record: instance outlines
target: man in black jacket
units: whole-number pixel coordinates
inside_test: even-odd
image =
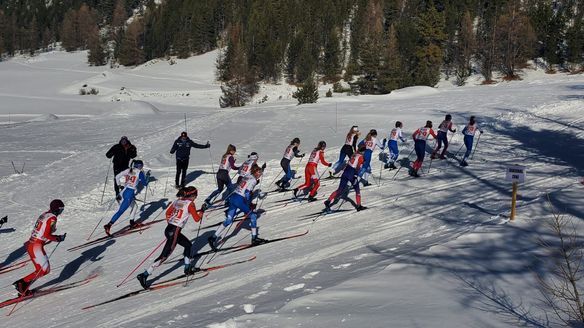
[[[185,182],[186,172],[188,168],[191,147],[196,148],[202,149],[211,147],[209,141],[204,145],[198,144],[194,142],[188,137],[187,132],[182,132],[180,137],[176,139],[170,151],[170,155],[176,152],[176,162],[177,170],[175,180],[175,184],[176,188],[184,187],[186,183]],[[179,176],[181,179],[179,184]]]
[[[110,149],[106,154],[106,158],[112,158],[113,165],[114,177],[129,167],[129,161],[137,156],[137,150],[135,146],[131,144],[126,136],[122,136],[118,144],[114,145]],[[116,195],[116,199],[118,200],[122,199],[118,192],[120,191],[115,178],[114,179],[114,188]]]

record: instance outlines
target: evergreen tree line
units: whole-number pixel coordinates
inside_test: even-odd
[[[88,49],[88,62],[93,65],[103,65],[108,62],[126,65],[137,65],[154,58],[169,56],[187,57],[220,48],[220,55],[217,62],[217,78],[224,83],[223,106],[241,106],[258,91],[257,82],[278,82],[284,79],[289,83],[300,84],[317,78],[324,82],[351,81],[353,88],[364,94],[381,94],[412,85],[436,85],[442,73],[462,85],[473,72],[482,74],[487,84],[498,71],[507,79],[518,79],[518,72],[530,58],[543,58],[547,69],[551,71],[555,67],[571,70],[582,69],[584,48],[584,0],[254,0],[54,0],[49,2],[28,0],[0,0],[0,53],[10,56],[20,52],[36,53],[59,41],[67,51]]]

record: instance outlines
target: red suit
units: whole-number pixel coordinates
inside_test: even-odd
[[[297,188],[298,190],[302,190],[311,186],[311,181],[313,186],[310,190],[309,194],[310,198],[315,196],[320,185],[319,181],[319,177],[317,172],[317,168],[319,161],[323,164],[330,167],[331,163],[327,162],[324,157],[324,150],[318,149],[314,149],[311,154],[309,158],[308,162],[305,168],[305,183]]]
[[[44,249],[44,245],[51,241],[58,241],[58,236],[53,235],[56,229],[57,218],[52,212],[44,212],[37,220],[30,238],[27,244],[27,251],[36,270],[22,279],[27,283],[31,283],[50,272],[50,267],[49,260]]]

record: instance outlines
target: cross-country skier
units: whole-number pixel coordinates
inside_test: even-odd
[[[231,169],[236,170],[240,169],[235,164],[235,160],[234,156],[236,152],[236,148],[233,144],[229,144],[224,155],[222,156],[219,168],[216,174],[217,189],[214,191],[207,197],[203,206],[205,209],[211,206],[213,201],[215,197],[221,193],[226,186],[227,188],[227,193],[231,192],[233,188],[233,184],[229,173]]]
[[[255,152],[251,152],[249,156],[248,154],[248,159],[239,167],[237,183],[238,184],[240,183],[242,179],[251,173],[251,169],[255,163],[256,165],[259,158],[259,155]],[[262,170],[266,168],[266,163],[265,163],[261,166]]]
[[[343,169],[345,156],[346,157],[350,158],[355,150],[356,152],[358,138],[360,134],[358,126],[353,125],[347,134],[345,139],[345,143],[341,148],[339,156],[339,160],[333,164],[334,173],[329,172],[331,176],[339,173]]]
[[[456,131],[451,121],[453,117],[449,114],[447,114],[442,122],[439,126],[436,141],[437,141],[437,145],[433,152],[431,156],[432,159],[435,159],[437,154],[441,147],[444,142],[444,148],[441,153],[439,159],[445,159],[445,155],[448,147],[448,131],[455,133]]]
[[[399,155],[398,139],[402,141],[402,142],[406,142],[406,139],[403,138],[402,131],[403,123],[397,120],[394,127],[389,134],[388,142],[389,154],[388,162],[385,164],[384,168],[388,169],[395,169],[397,168],[394,163],[398,159]]]
[[[363,156],[364,156],[364,161],[362,166],[358,174],[364,186],[371,185],[368,181],[368,176],[371,172],[371,160],[373,151],[377,145],[383,152],[387,140],[385,139],[381,143],[377,138],[377,132],[375,129],[371,129],[364,140],[359,143],[366,146]]]
[[[175,187],[177,188],[184,187],[186,184],[185,177],[186,179],[186,172],[188,168],[191,148],[197,148],[199,149],[210,148],[210,144],[208,140],[205,146],[194,142],[188,137],[187,132],[182,131],[180,137],[175,140],[169,154],[174,154],[176,151],[176,167],[177,169],[175,179]],[[178,182],[180,177],[180,183]]]
[[[150,170],[145,174],[143,171],[143,162],[140,160],[134,160],[131,167],[118,174],[115,178],[120,184],[125,186],[122,192],[122,201],[118,210],[112,217],[109,223],[104,226],[105,233],[109,236],[111,236],[110,230],[112,226],[127,209],[134,203],[136,191],[140,183],[145,187],[148,185],[150,174]],[[134,221],[130,219],[130,226],[134,226]]]
[[[319,161],[324,165],[330,167],[333,165],[326,161],[324,155],[324,151],[326,147],[326,141],[320,141],[317,146],[311,153],[307,164],[305,168],[305,183],[298,187],[293,190],[294,196],[297,197],[299,191],[309,188],[309,192],[308,201],[315,201],[317,192],[320,185],[320,177],[318,174],[318,165]]]
[[[52,241],[61,242],[65,240],[66,234],[58,235],[52,234],[56,231],[57,217],[64,211],[64,204],[60,199],[56,199],[50,202],[50,209],[39,217],[36,222],[30,238],[26,247],[31,260],[35,267],[35,271],[13,283],[20,296],[32,294],[32,292],[29,288],[31,284],[39,278],[46,275],[50,272],[50,266],[49,259],[44,249],[44,245]]]
[[[106,154],[107,159],[112,157],[114,177],[129,167],[129,161],[137,156],[137,150],[135,146],[131,144],[126,136],[122,136],[118,144],[112,146]],[[119,193],[120,189],[118,185],[116,180],[114,178],[114,188],[116,195],[116,200],[121,201],[121,196]]]
[[[426,141],[430,135],[435,138],[437,138],[436,134],[432,128],[432,121],[427,121],[425,126],[418,129],[413,133],[412,137],[415,143],[415,150],[417,157],[416,161],[413,163],[412,167],[409,172],[410,176],[419,177],[418,171],[422,166],[425,155]]]
[[[460,164],[462,166],[468,166],[466,159],[470,156],[472,149],[474,141],[474,136],[477,130],[482,134],[483,130],[479,128],[475,120],[475,116],[471,116],[468,124],[464,128],[462,132],[464,136],[464,143],[466,147],[466,151],[462,160]]]
[[[197,189],[193,186],[188,186],[179,190],[177,194],[178,199],[173,202],[167,209],[165,215],[168,224],[164,232],[166,238],[166,242],[160,255],[154,261],[150,267],[136,277],[144,289],[148,289],[149,285],[147,281],[148,276],[152,274],[153,270],[165,262],[174,250],[177,244],[181,245],[185,249],[183,250],[184,262],[184,272],[187,276],[200,270],[191,261],[191,252],[192,244],[190,240],[181,233],[188,220],[190,215],[196,223],[201,221],[204,209],[197,211],[194,201],[198,194]]]
[[[290,145],[285,149],[283,157],[280,163],[282,168],[284,172],[284,176],[280,180],[276,182],[276,185],[283,189],[287,189],[290,185],[290,181],[294,176],[296,172],[291,170],[290,163],[293,157],[299,158],[303,158],[306,154],[300,154],[299,146],[300,146],[300,138],[294,138],[290,143]]]
[[[339,197],[343,197],[345,193],[348,193],[349,189],[349,183],[355,189],[356,195],[356,210],[359,211],[366,209],[361,203],[361,197],[359,183],[358,173],[364,162],[364,158],[363,154],[366,148],[365,144],[361,144],[356,152],[351,157],[344,169],[339,186],[336,191],[334,191],[324,203],[326,212],[331,212],[330,205],[335,203]]]
[[[250,219],[251,235],[252,245],[258,245],[266,242],[266,240],[258,237],[257,214],[252,208],[251,202],[254,195],[254,189],[258,182],[264,170],[254,163],[249,174],[242,178],[235,189],[229,200],[230,205],[225,219],[222,225],[215,231],[214,235],[208,238],[208,242],[211,248],[216,252],[219,240],[226,237],[221,235],[228,226],[232,224],[237,212],[245,214]]]

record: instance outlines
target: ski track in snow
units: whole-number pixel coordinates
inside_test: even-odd
[[[568,154],[535,147],[529,140],[544,140],[552,132],[571,142],[582,141],[584,101],[577,86],[584,82],[583,77],[554,75],[545,80],[516,82],[494,87],[477,87],[457,89],[411,89],[387,96],[337,97],[301,107],[285,101],[232,109],[215,109],[204,100],[215,86],[206,75],[195,81],[175,71],[160,75],[169,65],[161,62],[133,70],[103,73],[77,65],[69,67],[54,61],[60,54],[49,54],[44,61],[18,62],[11,60],[0,63],[0,74],[22,67],[43,79],[53,70],[62,74],[48,90],[29,98],[20,87],[27,82],[16,80],[13,86],[3,86],[0,93],[0,114],[10,113],[7,108],[23,107],[23,113],[48,114],[34,109],[43,100],[49,109],[63,108],[63,113],[86,115],[68,119],[29,121],[0,128],[0,196],[4,200],[1,215],[9,215],[14,232],[0,234],[0,263],[27,258],[21,244],[28,239],[33,222],[52,198],[61,197],[66,203],[65,213],[59,218],[58,233],[67,232],[67,239],[51,257],[51,273],[37,282],[34,287],[71,282],[99,269],[101,275],[90,284],[29,301],[3,322],[23,328],[37,327],[41,319],[47,327],[113,327],[222,327],[273,326],[275,321],[287,328],[310,312],[312,326],[330,326],[335,306],[335,286],[394,265],[410,255],[425,251],[440,252],[440,247],[482,229],[493,229],[508,224],[510,184],[503,180],[505,165],[516,161],[528,165],[528,180],[520,186],[519,213],[545,207],[545,193],[571,189],[578,174],[583,173],[581,153]],[[363,132],[375,127],[383,139],[397,120],[404,122],[405,137],[430,118],[437,127],[445,113],[451,113],[460,129],[469,115],[477,115],[485,132],[470,167],[460,168],[456,159],[434,160],[428,174],[429,156],[418,179],[410,178],[404,168],[394,180],[395,171],[381,170],[376,154],[372,158],[371,186],[362,189],[363,203],[370,209],[357,213],[348,202],[343,203],[344,212],[321,216],[315,221],[304,217],[322,210],[322,200],[337,188],[339,180],[322,179],[318,202],[278,202],[290,198],[292,193],[270,193],[261,206],[268,211],[258,220],[263,237],[281,236],[309,229],[308,235],[226,255],[216,255],[210,264],[199,263],[202,267],[232,262],[256,254],[256,261],[211,272],[208,277],[188,284],[147,293],[85,311],[79,309],[140,288],[134,278],[119,288],[114,287],[163,239],[164,223],[155,224],[143,231],[99,243],[71,253],[65,249],[82,243],[100,219],[108,220],[115,210],[109,165],[104,153],[125,134],[135,145],[154,177],[147,192],[138,195],[141,220],[160,220],[168,201],[174,199],[174,160],[168,152],[173,141],[185,127],[184,112],[189,135],[198,142],[212,141],[212,149],[192,149],[189,173],[192,183],[199,189],[198,207],[215,186],[213,173],[228,143],[237,145],[237,165],[253,150],[269,165],[260,187],[266,192],[275,188],[267,185],[280,173],[279,161],[284,148],[295,135],[302,139],[301,150],[308,153],[319,140],[327,140],[326,160],[335,162],[347,128],[357,123]],[[0,275],[0,295],[5,299],[15,296],[10,283],[31,271],[31,266]],[[87,80],[112,91],[93,99],[74,95],[78,82]],[[153,273],[163,280],[181,273],[182,268],[172,261],[181,258],[179,246],[171,259]],[[123,109],[122,102],[109,103],[102,100],[117,95],[122,84],[141,102]],[[174,97],[187,90],[202,98],[200,104],[179,105]],[[249,230],[246,225],[226,242],[226,246],[249,242]],[[356,326],[350,308],[343,308],[335,323]],[[201,229],[200,239],[194,242],[194,251],[205,251],[210,229]],[[207,213],[203,225],[223,221],[223,210]],[[324,312],[316,296],[331,291],[329,313]],[[182,232],[194,240],[198,226],[190,222]],[[454,137],[448,150],[453,153],[463,144],[461,136]],[[291,165],[302,177],[306,161],[294,160]],[[26,161],[25,174],[14,174],[10,160],[18,167]],[[113,229],[121,229],[132,214],[126,212]],[[412,142],[400,146],[401,156],[407,156],[413,146]],[[190,69],[200,66],[195,59],[183,62]],[[100,205],[106,173],[110,175],[105,190],[104,203]],[[523,135],[515,135],[513,128],[528,126]],[[152,83],[152,79],[164,85],[158,91]],[[94,237],[102,237],[101,222]],[[77,55],[62,55],[74,61]],[[139,270],[151,264],[152,256]],[[49,244],[45,249],[50,252],[55,244]],[[153,107],[157,112],[141,111]]]

